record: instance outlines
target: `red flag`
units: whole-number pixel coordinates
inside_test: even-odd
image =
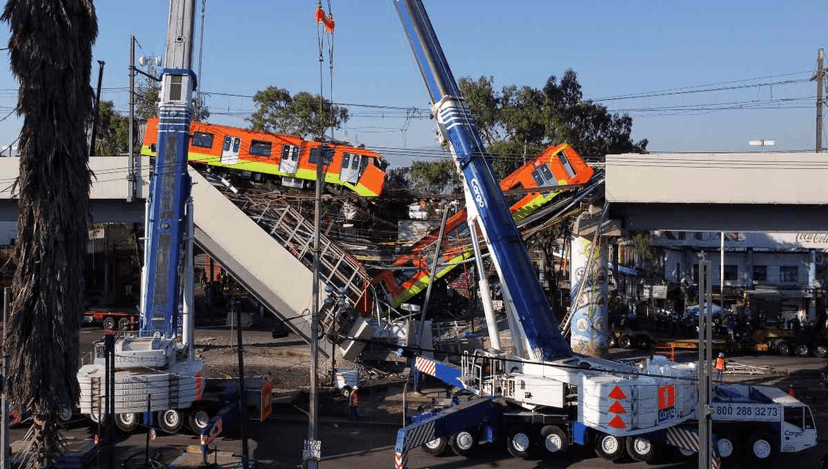
[[[319,5],[315,15],[317,24],[324,24],[326,32],[334,33],[334,22],[333,15],[327,17],[321,5]]]

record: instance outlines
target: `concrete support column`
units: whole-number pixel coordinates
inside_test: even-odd
[[[816,313],[816,253],[815,249],[809,249],[808,280],[808,291],[812,294],[808,301],[808,322],[815,322],[817,318]]]
[[[747,290],[751,290],[754,289],[753,269],[754,265],[753,256],[753,248],[749,247],[746,250],[746,278],[745,285]]]
[[[571,347],[574,352],[598,357],[605,356],[608,352],[609,331],[608,322],[607,283],[608,251],[608,241],[606,237],[601,237],[593,255],[596,258],[590,269],[589,260],[592,244],[588,238],[576,236],[572,238],[570,279],[571,289],[571,300],[576,309],[572,317],[570,326],[571,336]],[[580,298],[576,298],[582,283],[583,287]]]

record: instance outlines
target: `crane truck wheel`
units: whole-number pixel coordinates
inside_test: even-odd
[[[435,456],[440,456],[446,454],[448,449],[448,437],[442,436],[430,441],[426,442],[423,446],[424,451],[429,454]]]
[[[721,458],[727,460],[731,459],[737,455],[738,441],[736,435],[730,432],[726,432],[718,436],[716,447],[718,453]]]
[[[602,458],[609,461],[616,461],[624,454],[625,446],[625,442],[623,437],[617,437],[606,434],[600,434],[597,438],[595,444],[595,452]]]
[[[566,433],[559,426],[553,425],[547,425],[542,428],[540,433],[542,441],[541,442],[544,454],[548,456],[556,456],[565,453],[568,449],[568,438]]]
[[[791,346],[788,342],[784,341],[781,341],[776,344],[776,350],[778,354],[784,356],[788,356],[790,355],[792,351],[792,347]]]
[[[129,328],[130,322],[129,318],[123,317],[125,318],[121,318],[118,322],[118,329],[121,330],[126,330]]]
[[[687,449],[679,446],[678,450],[681,455],[686,458],[689,458],[696,454],[696,451],[694,450]]]
[[[169,433],[178,433],[183,426],[184,420],[181,410],[173,409],[163,411],[159,411],[157,415],[158,424],[162,431]]]
[[[628,349],[633,349],[634,347],[633,341],[631,336],[626,334],[623,334],[619,339],[619,345],[621,348]]]
[[[532,443],[528,429],[521,426],[513,427],[508,430],[507,449],[512,456],[517,458],[526,459],[531,456],[531,443]]]
[[[208,413],[204,410],[196,410],[198,411],[191,412],[188,417],[188,426],[194,433],[199,434],[209,425],[210,417]]]
[[[61,422],[67,422],[72,419],[73,414],[72,409],[69,407],[63,406],[60,410],[58,414],[58,417]]]
[[[801,357],[807,357],[809,356],[811,352],[811,348],[809,344],[802,343],[802,344],[797,345],[795,349],[796,355],[800,356]]]
[[[828,344],[824,344],[820,343],[822,344],[817,344],[814,349],[814,355],[820,358],[823,358],[828,357]]]
[[[626,438],[626,449],[631,458],[640,462],[650,462],[655,458],[658,449],[656,443],[644,437],[638,436],[633,437]]]
[[[115,329],[115,322],[114,318],[110,317],[106,317],[103,321],[103,328],[106,330],[110,331]]]
[[[138,423],[138,414],[134,413],[124,413],[120,414],[116,414],[115,419],[115,423],[117,428],[121,431],[125,433],[130,433],[137,427]]]
[[[470,458],[473,454],[478,442],[478,439],[474,431],[468,430],[463,430],[452,435],[449,439],[449,445],[454,453],[459,456]]]
[[[750,441],[748,449],[754,461],[759,462],[768,461],[773,454],[773,449],[772,440],[766,433],[759,433],[749,440]]]

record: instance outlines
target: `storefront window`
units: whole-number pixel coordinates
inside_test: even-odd
[[[753,282],[767,282],[767,266],[761,265],[753,266]]]
[[[734,281],[738,280],[738,265],[724,265],[724,277],[725,281]]]
[[[794,282],[798,281],[798,266],[780,266],[780,275],[779,282]]]

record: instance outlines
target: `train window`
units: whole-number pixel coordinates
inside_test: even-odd
[[[234,153],[236,153],[239,151],[240,145],[240,137],[239,139],[238,137],[234,139],[233,150]]]
[[[320,153],[323,147],[319,146],[320,147],[315,147],[310,149],[309,156],[309,163],[315,164],[319,158]],[[327,147],[330,151],[323,162],[323,165],[327,165],[331,163],[331,159],[334,154],[333,148]]]
[[[571,178],[575,176],[575,172],[567,158],[563,152],[559,152],[557,155],[568,177]]]
[[[544,181],[540,173],[537,169],[531,173],[532,176],[537,186],[540,187],[544,185]]]
[[[252,140],[249,152],[250,155],[267,157],[271,156],[271,152],[272,146],[271,142],[262,141],[256,140]]]
[[[351,166],[351,169],[354,170],[358,169],[361,157],[358,155],[353,155]]]
[[[343,168],[347,168],[348,167],[350,163],[350,159],[351,155],[350,153],[343,153],[342,162],[342,166]]]
[[[379,168],[384,171],[385,170],[387,166],[387,162],[379,158],[371,158],[373,164]]]
[[[194,132],[192,140],[192,145],[198,147],[207,148],[211,148],[213,144],[214,135],[212,133]]]
[[[228,136],[227,135],[224,139],[223,146],[223,151],[229,151],[232,143],[232,137]]]
[[[557,181],[554,176],[554,175],[549,168],[547,164],[542,164],[539,169],[543,177],[547,181],[546,185],[558,185]]]
[[[299,147],[294,145],[289,145],[285,144],[287,145],[283,145],[282,152],[282,159],[285,160],[298,161]]]

